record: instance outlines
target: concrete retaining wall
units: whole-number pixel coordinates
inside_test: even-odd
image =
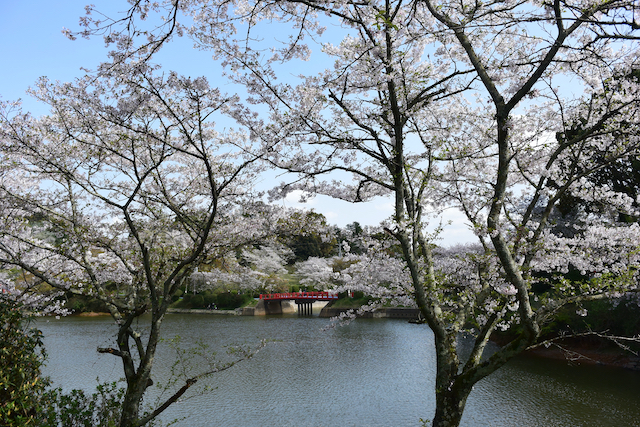
[[[223,310],[201,309],[189,309],[169,308],[166,313],[196,314],[200,314],[221,315],[237,315],[242,314],[241,309],[231,310]]]
[[[287,300],[268,300],[270,301],[259,300],[252,313],[248,309],[246,314],[243,310],[242,315],[255,315],[255,316],[271,314],[292,314],[296,313],[296,309],[291,301]]]

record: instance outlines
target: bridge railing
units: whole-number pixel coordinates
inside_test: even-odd
[[[338,299],[338,295],[334,293],[324,292],[291,292],[287,293],[282,293],[260,294],[260,299],[265,300],[306,300],[326,300],[326,301]]]

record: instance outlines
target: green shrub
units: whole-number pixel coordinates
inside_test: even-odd
[[[217,296],[215,295],[211,292],[206,292],[203,297],[204,297],[204,306],[207,307],[211,306],[212,304],[216,304],[217,302]]]
[[[125,389],[117,387],[116,383],[98,385],[96,393],[91,396],[86,396],[83,390],[73,390],[65,395],[60,388],[49,390],[50,380],[41,376],[41,368],[46,356],[40,330],[28,327],[31,319],[25,315],[22,306],[0,293],[0,426],[7,427],[37,426],[112,427],[119,425],[121,403]]]
[[[172,302],[176,302],[177,301],[183,296],[184,292],[182,289],[178,289],[174,294],[172,297]]]
[[[105,303],[97,299],[88,296],[80,295],[68,294],[66,297],[65,307],[69,308],[77,313],[88,312],[108,312],[108,308],[107,308]]]
[[[38,414],[38,425],[45,426],[60,426],[113,427],[118,426],[121,414],[121,404],[125,390],[114,383],[99,384],[96,389],[97,391],[90,396],[86,395],[83,390],[73,390],[65,395],[60,388],[49,390],[44,397],[46,404],[41,407]]]
[[[31,319],[25,315],[21,305],[3,294],[0,295],[0,426],[18,426],[33,425],[37,410],[41,406],[44,392],[49,383],[48,379],[41,376],[41,367],[44,361],[46,354],[43,344],[41,331],[28,327]]]
[[[193,308],[203,308],[204,306],[204,296],[199,294],[197,294],[191,298],[189,302],[192,309]]]
[[[221,309],[231,310],[240,307],[244,305],[245,301],[251,299],[251,295],[243,295],[236,293],[229,292],[227,293],[220,293],[217,297],[216,305]]]

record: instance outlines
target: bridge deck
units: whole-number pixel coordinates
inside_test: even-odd
[[[260,294],[260,300],[298,300],[329,301],[338,299],[338,295],[333,293],[325,292],[292,292],[288,293],[282,293]]]

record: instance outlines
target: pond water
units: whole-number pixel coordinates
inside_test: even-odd
[[[420,426],[420,418],[431,419],[435,410],[434,397],[435,358],[432,333],[428,327],[390,319],[359,319],[348,325],[324,330],[330,320],[316,317],[278,316],[256,317],[170,314],[163,324],[163,337],[180,336],[180,347],[190,348],[200,341],[210,346],[206,353],[217,351],[220,360],[226,357],[225,346],[232,344],[257,344],[263,339],[273,340],[252,358],[198,383],[199,387],[166,411],[161,418],[165,421],[178,419],[181,426]],[[462,426],[567,426],[640,426],[640,373],[614,368],[587,366],[569,366],[566,362],[521,356],[493,375],[477,384],[469,399]],[[97,377],[102,383],[123,377],[120,359],[111,355],[97,353],[96,348],[114,345],[116,329],[109,317],[86,318],[70,317],[57,320],[40,320],[37,326],[43,331],[49,357],[45,371],[57,385],[65,389],[82,388],[89,391],[95,388]],[[157,385],[168,381],[175,354],[168,342],[163,342],[156,359],[153,378]],[[207,366],[203,359],[191,359],[190,373],[205,371]],[[149,399],[153,401],[160,396],[160,388],[153,385]]]

